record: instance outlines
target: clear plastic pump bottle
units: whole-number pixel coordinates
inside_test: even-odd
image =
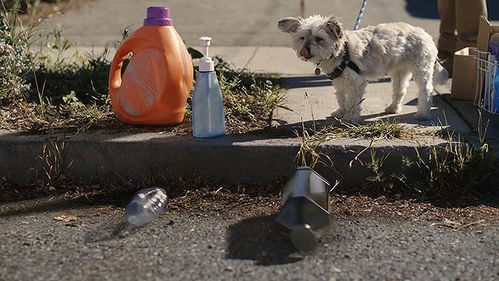
[[[220,87],[214,68],[214,63],[211,57],[209,57],[208,48],[210,45],[211,37],[200,37],[201,46],[204,47],[204,57],[200,59],[199,66],[199,73],[196,82],[193,96],[192,107],[192,122],[193,136],[203,138],[222,136],[226,134],[225,117],[223,108],[222,93]]]
[[[166,205],[167,197],[165,190],[156,186],[151,188],[145,188],[138,191],[135,195],[131,201],[127,206],[125,210],[125,215],[129,223],[134,226],[141,226],[146,224],[150,222],[157,217],[158,214],[164,209]]]

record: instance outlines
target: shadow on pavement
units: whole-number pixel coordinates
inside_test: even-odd
[[[280,79],[280,84],[282,88],[289,89],[305,88],[316,87],[325,87],[332,86],[332,81],[328,77],[324,75],[318,76],[304,76],[288,77],[284,77]]]
[[[143,228],[133,227],[124,220],[117,221],[113,220],[114,221],[107,221],[99,225],[95,228],[91,230],[86,233],[84,239],[85,243],[93,243],[102,242],[119,239],[123,239],[138,232]]]
[[[62,210],[83,208],[91,206],[97,206],[101,205],[106,206],[115,206],[124,207],[126,203],[125,199],[128,194],[123,190],[123,194],[109,193],[101,193],[90,195],[86,195],[70,198],[57,198],[55,199],[46,197],[29,200],[15,201],[11,201],[5,205],[0,205],[0,218],[7,217],[15,217],[38,213],[58,211]]]
[[[417,0],[406,0],[406,10],[411,16],[419,18],[440,19],[437,6],[437,0],[429,0],[425,1]],[[489,20],[494,21],[499,19],[499,1],[495,0],[487,0],[488,16]]]
[[[496,21],[499,20],[499,1],[495,0],[487,0],[488,14],[489,21],[490,20]]]
[[[333,81],[328,78],[328,77],[324,75],[318,76],[304,76],[286,77],[280,78],[280,84],[282,88],[289,89],[299,89],[303,88],[322,87],[328,87],[333,85]],[[391,82],[391,77],[384,77],[377,80],[369,81],[369,83],[384,83]]]
[[[286,264],[298,262],[303,259],[297,253],[291,242],[278,234],[274,227],[275,219],[275,215],[266,215],[245,219],[230,226],[227,232],[226,238],[227,242],[227,252],[226,259],[255,260],[256,264],[265,266]]]
[[[423,18],[438,19],[440,18],[437,7],[437,0],[429,0],[425,1],[417,0],[406,0],[406,11],[412,16],[419,18]]]
[[[410,113],[393,115],[394,114],[387,114],[382,112],[364,115],[361,115],[362,121],[360,125],[366,125],[373,124],[377,122],[387,122],[391,123],[395,122],[402,125],[407,124],[423,128],[426,127],[430,128],[436,126],[438,130],[446,128],[452,131],[455,130],[458,132],[463,129],[447,121],[441,111],[437,109],[432,109],[431,111],[432,119],[424,121],[415,120],[413,116],[415,111]],[[331,126],[340,128],[344,127],[338,120],[332,117],[328,117],[324,119],[311,120],[297,123],[288,123],[284,120],[277,119],[273,120],[280,126],[280,130],[284,132],[286,131],[291,132],[296,131],[301,132],[302,128],[304,127],[309,129],[314,128],[317,130]],[[407,105],[417,105],[417,99],[404,104]]]

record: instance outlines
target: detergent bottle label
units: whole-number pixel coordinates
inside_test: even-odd
[[[166,77],[166,65],[162,57],[162,53],[153,48],[140,51],[129,63],[124,74],[121,88],[118,93],[119,97],[119,101],[125,112],[133,116],[138,116],[148,112],[160,98],[160,94],[163,90],[163,79],[160,77]]]

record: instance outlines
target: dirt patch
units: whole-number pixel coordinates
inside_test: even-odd
[[[467,228],[472,226],[499,223],[499,209],[497,205],[480,204],[464,207],[439,207],[427,202],[419,202],[412,200],[392,200],[385,197],[374,198],[357,195],[352,196],[333,194],[330,201],[331,218],[350,219],[372,218],[396,220],[430,221],[436,226],[449,227],[457,230]],[[252,197],[244,194],[237,194],[224,192],[194,191],[189,191],[184,196],[175,198],[170,201],[168,209],[174,211],[205,214],[211,213],[233,215],[244,217],[252,217],[270,215],[278,213],[280,206],[280,195]]]
[[[373,198],[359,195],[347,195],[333,194],[330,201],[331,219],[354,220],[369,218],[396,220],[429,221],[435,226],[462,230],[483,225],[499,223],[499,205],[491,203],[479,203],[464,207],[440,207],[428,202],[419,202],[405,199],[395,200],[384,197]],[[223,187],[192,189],[181,192],[172,190],[167,191],[170,197],[168,201],[167,212],[173,212],[188,213],[194,215],[207,215],[237,217],[252,217],[273,215],[278,213],[280,206],[280,196],[277,191],[279,187],[275,186],[275,192],[263,194],[262,190],[268,189],[268,186],[251,194],[240,192],[232,191]],[[124,208],[137,189],[110,187],[94,186],[92,191],[88,186],[85,190],[74,187],[68,187],[64,193],[56,194],[56,191],[39,191],[42,198],[33,200],[13,202],[0,205],[0,216],[17,213],[27,209],[48,211],[52,205],[58,208],[82,208],[93,207],[88,209],[88,215],[96,214],[103,215],[123,215],[117,210]],[[10,195],[26,193],[19,189]]]
[[[478,203],[464,207],[456,207],[450,206],[444,207],[440,207],[428,202],[420,202],[405,199],[397,200],[390,199],[383,197],[374,198],[362,196],[356,196],[334,195],[331,201],[331,207],[332,217],[336,216],[345,218],[352,217],[365,217],[388,218],[396,220],[431,221],[436,225],[440,225],[458,229],[476,224],[499,223],[499,205],[491,203]]]

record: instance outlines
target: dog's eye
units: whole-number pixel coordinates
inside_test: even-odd
[[[320,43],[320,41],[321,43],[324,39],[320,37],[316,37],[316,42]]]
[[[304,40],[306,38],[302,36],[303,37],[298,38],[301,40]]]

